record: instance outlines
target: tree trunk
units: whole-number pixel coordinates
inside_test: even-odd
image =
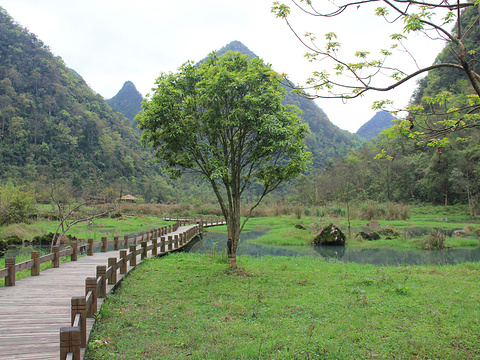
[[[236,252],[238,244],[238,238],[236,241],[233,239],[229,237],[227,241],[227,251],[229,263],[229,267],[232,269],[237,269]]]
[[[239,241],[240,229],[240,205],[239,196],[232,196],[232,204],[230,204],[227,219],[228,238],[227,243],[227,253],[229,261],[229,265],[230,269],[236,269],[237,267],[236,254]]]

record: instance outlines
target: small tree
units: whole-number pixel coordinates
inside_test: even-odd
[[[15,186],[12,181],[8,181],[5,185],[0,186],[0,225],[7,225],[17,223],[26,222],[28,218],[33,212],[36,203],[33,191],[31,185],[25,185]]]
[[[308,126],[300,121],[295,108],[282,105],[285,92],[280,83],[280,77],[258,58],[249,61],[248,56],[235,52],[229,52],[219,58],[213,52],[208,59],[198,66],[190,62],[185,63],[176,74],[164,73],[157,79],[155,92],[143,102],[143,112],[138,117],[139,126],[143,131],[142,144],[152,146],[158,159],[163,161],[166,168],[173,177],[178,177],[184,172],[193,172],[209,182],[213,189],[227,224],[228,232],[227,250],[231,269],[237,267],[236,255],[240,232],[255,208],[266,195],[307,169],[311,155],[305,150],[304,140],[308,132]],[[242,223],[240,217],[241,194],[252,184],[261,185],[257,200]]]
[[[425,103],[407,106],[408,117],[403,121],[399,121],[389,134],[393,135],[402,134],[435,147],[444,147],[448,142],[448,134],[480,125],[480,76],[478,72],[476,53],[476,43],[472,49],[472,35],[478,31],[480,17],[478,11],[480,1],[452,1],[448,0],[435,2],[423,0],[359,0],[335,1],[292,0],[292,3],[306,14],[319,18],[340,17],[346,12],[361,7],[370,7],[374,15],[384,18],[390,24],[403,22],[403,31],[390,34],[392,44],[390,48],[383,49],[376,55],[371,53],[366,49],[351,49],[351,56],[341,51],[341,44],[334,32],[326,33],[324,44],[311,33],[306,33],[304,37],[300,36],[288,20],[292,9],[283,3],[275,2],[272,9],[276,16],[284,20],[307,49],[306,57],[311,61],[319,61],[326,66],[322,69],[315,71],[302,90],[306,89],[312,92],[312,98],[332,98],[351,99],[360,97],[367,92],[387,92],[431,71],[448,71],[452,78],[464,77],[470,93],[469,100],[460,105],[452,103],[452,93],[442,91],[425,99]],[[433,65],[420,67],[417,62],[418,54],[407,47],[407,38],[411,35],[423,36],[430,41],[443,41],[448,49],[448,56],[439,57]],[[399,52],[409,55],[414,66],[409,68],[392,63],[392,58]],[[383,109],[393,104],[390,100],[374,102],[373,109]]]

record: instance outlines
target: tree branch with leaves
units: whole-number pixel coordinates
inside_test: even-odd
[[[306,80],[305,85],[295,90],[300,94],[307,92],[309,97],[326,99],[333,98],[348,100],[361,97],[368,92],[387,92],[423,75],[438,71],[451,71],[461,77],[468,79],[469,100],[462,106],[451,105],[444,111],[445,99],[449,92],[440,91],[436,94],[405,108],[397,108],[391,100],[376,101],[372,107],[376,110],[389,110],[398,116],[403,110],[408,116],[403,120],[399,120],[394,128],[388,131],[391,136],[401,134],[414,138],[420,143],[432,146],[443,146],[449,141],[448,134],[480,125],[479,113],[480,79],[476,49],[472,48],[469,38],[478,31],[480,18],[478,11],[480,1],[449,1],[363,0],[341,2],[336,0],[327,2],[310,0],[292,0],[293,8],[279,2],[273,2],[272,11],[277,17],[284,20],[296,37],[307,49],[306,58],[311,62],[319,62],[323,68],[313,72],[312,76]],[[373,15],[384,19],[387,24],[402,24],[402,31],[390,33],[391,45],[375,55],[363,49],[349,49],[348,55],[344,52],[336,34],[332,32],[326,33],[323,42],[310,32],[301,35],[289,20],[294,9],[308,16],[319,18],[333,18],[342,16],[348,11],[354,10],[361,6],[371,8]],[[423,37],[429,41],[443,41],[449,54],[437,59],[433,65],[420,67],[417,62],[418,54],[407,46],[409,36]],[[413,65],[397,67],[395,59],[401,53],[407,53]]]

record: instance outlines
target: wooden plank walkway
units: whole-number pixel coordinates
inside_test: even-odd
[[[119,251],[104,252],[96,253],[92,256],[79,257],[77,261],[62,263],[59,268],[53,268],[41,272],[39,276],[25,278],[16,282],[15,286],[0,288],[0,360],[17,359],[25,360],[36,359],[48,360],[60,358],[59,331],[61,327],[70,326],[71,318],[71,297],[85,295],[85,278],[96,276],[96,266],[108,264],[108,258],[113,257],[120,259]],[[173,235],[181,233],[193,227],[192,225],[182,226],[176,231],[167,235]],[[94,320],[89,318],[87,324],[89,334]],[[108,293],[114,285],[107,285]],[[99,299],[98,304],[99,310],[103,299]],[[141,262],[140,255],[137,255],[137,263]],[[85,355],[82,350],[81,359]]]

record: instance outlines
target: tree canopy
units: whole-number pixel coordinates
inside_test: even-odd
[[[197,66],[190,62],[185,63],[177,73],[164,73],[157,79],[155,92],[143,102],[143,112],[138,116],[139,126],[144,132],[142,139],[143,143],[152,146],[158,159],[162,159],[171,175],[176,177],[185,172],[191,172],[210,182],[228,226],[228,251],[231,267],[236,267],[236,251],[240,233],[245,223],[240,223],[240,203],[242,195],[247,188],[256,188],[258,196],[245,221],[264,196],[307,169],[311,157],[305,148],[304,141],[308,132],[308,126],[299,120],[295,107],[281,105],[286,92],[281,85],[279,75],[257,58],[251,59],[237,52],[228,52],[220,58],[213,52],[208,59]]]

